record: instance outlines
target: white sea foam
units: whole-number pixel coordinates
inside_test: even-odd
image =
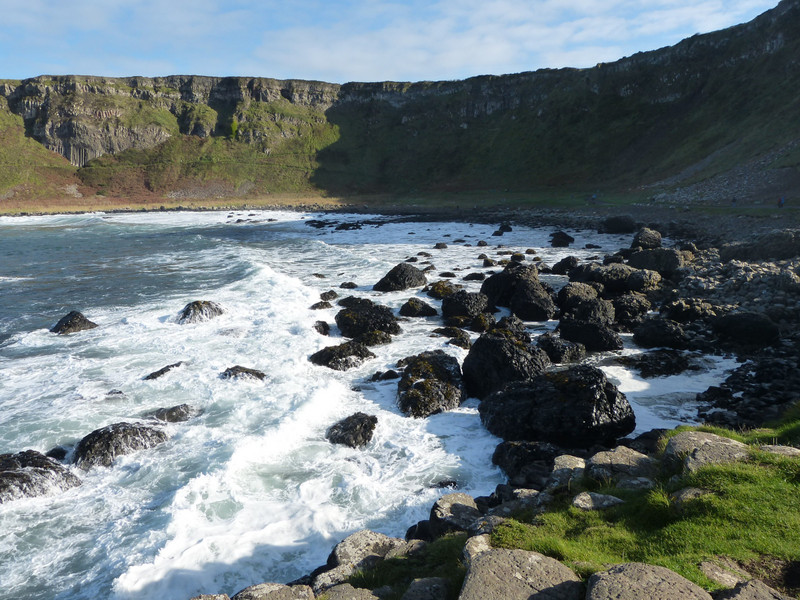
[[[441,481],[455,481],[467,494],[487,494],[505,478],[490,460],[498,440],[481,427],[475,399],[454,411],[419,420],[403,417],[395,405],[396,382],[368,382],[371,373],[393,367],[399,358],[437,347],[462,360],[467,352],[428,335],[442,322],[437,318],[402,321],[403,331],[391,345],[372,348],[378,357],[347,373],[311,365],[308,355],[339,340],[335,325],[330,339],[316,334],[310,326],[319,318],[332,323],[337,308],[313,312],[309,307],[327,290],[373,298],[397,310],[417,290],[377,294],[370,287],[396,263],[428,251],[437,272],[454,269],[467,290],[478,290],[481,282],[464,282],[461,275],[483,269],[478,253],[495,254],[497,242],[517,251],[533,247],[549,265],[572,253],[582,258],[616,249],[630,241],[623,237],[569,231],[577,239],[572,248],[549,248],[548,230],[519,229],[493,238],[494,226],[445,223],[390,223],[353,230],[315,229],[304,224],[311,218],[334,220],[323,215],[257,211],[229,213],[143,213],[0,219],[0,228],[58,243],[76,232],[91,245],[96,236],[125,243],[123,253],[96,242],[73,289],[85,313],[100,327],[75,335],[55,336],[42,326],[12,331],[0,347],[0,453],[68,444],[112,422],[144,420],[154,409],[188,403],[203,412],[187,423],[162,425],[170,439],[157,448],[119,458],[114,467],[80,473],[84,485],[58,495],[0,505],[0,599],[187,598],[199,593],[232,592],[262,580],[289,581],[322,564],[334,543],[363,526],[397,536],[428,513]],[[645,382],[621,367],[603,367],[635,403],[640,429],[676,422],[692,415],[660,409],[669,394],[698,391],[720,380],[731,362],[717,361],[706,373]],[[332,423],[359,410],[379,417],[374,439],[361,451],[329,444],[323,436]],[[187,302],[200,299],[218,301],[226,313],[207,322],[180,326],[175,317]],[[264,371],[266,380],[222,380],[218,374],[236,364]],[[144,381],[143,376],[178,360],[184,363],[157,380]],[[386,220],[379,216],[341,215],[335,221]],[[99,287],[107,291],[104,304],[90,302]],[[42,302],[44,309],[64,311],[56,299]],[[359,285],[353,292],[338,288],[345,280]],[[588,241],[603,246],[598,250],[582,250]],[[39,280],[22,282],[35,293]],[[450,247],[434,251],[433,245],[444,240]],[[530,324],[547,331],[554,323]],[[481,238],[493,245],[476,248]]]

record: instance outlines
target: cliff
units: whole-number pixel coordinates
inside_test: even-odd
[[[800,54],[800,0],[787,0],[747,24],[688,39],[672,47],[644,53],[588,69],[559,69],[445,82],[332,84],[309,81],[188,76],[111,78],[84,76],[42,77],[0,83],[1,111],[22,119],[17,132],[68,159],[85,185],[101,193],[119,194],[141,192],[163,195],[193,195],[210,186],[220,194],[253,194],[314,189],[337,192],[367,192],[473,188],[530,189],[552,186],[572,188],[690,184],[724,174],[744,163],[794,179],[800,157],[795,142],[800,139],[797,58]]]

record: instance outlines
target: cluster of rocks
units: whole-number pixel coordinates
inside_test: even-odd
[[[406,600],[441,599],[458,596],[460,600],[492,598],[518,599],[538,597],[583,600],[641,599],[670,600],[676,598],[711,600],[712,595],[678,574],[663,567],[640,563],[623,563],[591,575],[586,582],[565,564],[536,552],[492,547],[491,532],[521,510],[542,513],[558,498],[568,497],[577,509],[586,511],[609,510],[625,502],[617,497],[580,490],[587,479],[612,484],[621,489],[647,489],[656,486],[656,476],[689,474],[706,465],[736,462],[748,457],[748,446],[710,433],[684,432],[671,437],[662,452],[655,451],[657,436],[649,435],[627,441],[614,449],[569,454],[549,443],[529,442],[525,453],[536,455],[542,482],[536,488],[501,485],[489,498],[474,498],[461,492],[444,495],[432,505],[429,518],[411,527],[403,540],[365,529],[352,534],[334,547],[325,565],[289,584],[263,583],[246,588],[230,597],[224,594],[196,596],[193,600],[276,600],[284,598],[373,599],[401,597]],[[371,570],[384,561],[422,554],[429,543],[452,532],[467,535],[462,557],[467,569],[461,590],[447,589],[451,582],[440,578],[424,578],[372,589],[352,587],[351,576]],[[734,572],[710,560],[698,565],[705,575],[727,589],[712,596],[718,600],[781,600],[790,598],[740,570]],[[713,492],[697,488],[682,488],[670,495],[670,503],[679,511]],[[800,455],[800,449],[765,445],[762,450],[781,455]]]

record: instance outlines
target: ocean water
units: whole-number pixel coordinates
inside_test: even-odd
[[[315,229],[305,222],[330,216],[289,212],[199,212],[0,218],[0,454],[72,444],[93,430],[120,421],[138,422],[155,409],[187,403],[203,411],[189,422],[163,425],[170,439],[158,447],[119,458],[113,467],[78,472],[84,485],[65,492],[0,504],[0,600],[187,598],[200,593],[233,593],[256,582],[288,582],[323,564],[333,545],[357,529],[368,528],[401,537],[408,526],[426,517],[443,481],[457,481],[460,491],[485,496],[505,479],[490,459],[498,440],[482,428],[474,398],[454,411],[419,420],[405,418],[395,406],[396,382],[370,383],[368,377],[410,354],[440,348],[462,360],[467,352],[429,335],[441,323],[437,318],[403,321],[403,332],[389,345],[372,349],[378,357],[344,374],[310,364],[308,355],[339,340],[318,335],[311,325],[322,318],[332,324],[336,309],[315,311],[309,308],[325,290],[368,297],[397,309],[419,290],[381,294],[370,289],[392,266],[421,251],[430,252],[437,270],[483,271],[480,252],[495,253],[497,242],[517,251],[533,247],[548,265],[569,254],[585,258],[629,245],[629,237],[570,231],[577,241],[570,250],[549,248],[548,229],[517,228],[497,239],[493,225],[397,222],[377,216],[339,215],[335,222],[376,221],[358,230]],[[693,421],[695,393],[721,381],[735,362],[717,357],[694,357],[705,368],[681,376],[644,380],[600,354],[594,358],[635,405],[638,431]],[[330,425],[357,410],[379,417],[373,441],[361,451],[329,444],[323,435]],[[179,325],[175,316],[192,300],[212,300],[224,306],[225,314],[205,323]],[[47,331],[69,310],[79,310],[100,327],[74,335],[57,336]],[[265,371],[265,381],[222,380],[218,374],[236,364]],[[143,381],[145,375],[178,360],[185,363],[157,380]],[[533,333],[552,330],[554,322],[529,324]],[[344,280],[358,283],[356,291],[338,289]],[[566,279],[542,276],[558,288]],[[626,355],[640,352],[626,339]],[[434,243],[449,242],[447,250],[433,250]],[[477,292],[481,282],[460,282]],[[589,242],[602,246],[598,251],[582,249]],[[474,247],[481,238],[491,243],[487,248]]]

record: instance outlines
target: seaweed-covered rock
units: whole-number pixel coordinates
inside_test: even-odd
[[[422,352],[421,354],[402,359],[397,365],[405,368],[398,386],[398,405],[402,412],[409,416],[420,418],[455,408],[460,404],[463,398],[462,378],[458,360],[440,350]]]
[[[353,297],[340,301],[340,305],[346,306],[336,314],[335,321],[344,336],[354,338],[361,334],[376,330],[385,332],[391,335],[395,335],[401,332],[397,318],[390,308],[375,303],[367,299],[357,299]]]
[[[372,438],[377,422],[377,417],[373,415],[368,415],[362,412],[358,412],[336,423],[329,428],[326,433],[326,438],[332,443],[346,445],[352,448],[357,448],[365,446]]]
[[[212,301],[199,300],[188,303],[181,311],[178,317],[178,323],[185,324],[196,323],[206,321],[221,315],[224,311],[220,305]]]
[[[70,472],[66,467],[38,452],[33,450],[27,450],[14,454],[0,454],[0,504],[23,498],[45,495],[53,492],[62,491],[81,485],[81,480]]]
[[[550,362],[545,352],[538,348],[533,348],[511,334],[502,334],[499,329],[481,336],[472,346],[463,364],[462,370],[467,393],[481,399],[511,381],[527,381],[544,372]]]
[[[613,441],[633,431],[636,422],[632,409],[625,396],[609,381],[601,370],[590,366],[576,366],[564,371],[549,373],[536,377],[530,381],[510,384],[485,398],[479,406],[482,421],[490,432],[506,440],[547,441],[558,445],[584,448]]]
[[[337,345],[326,347],[313,354],[309,358],[310,362],[317,365],[326,367],[336,370],[344,371],[358,366],[368,359],[375,358],[375,355],[363,344],[353,341]]]
[[[410,298],[407,302],[402,305],[399,311],[399,315],[406,317],[424,317],[435,316],[437,315],[437,311],[434,307],[423,301],[417,298]]]
[[[412,265],[404,262],[399,264],[394,267],[380,280],[373,286],[373,290],[382,292],[397,291],[426,285],[427,280],[423,272]]]
[[[441,300],[457,292],[461,287],[449,281],[444,280],[440,280],[431,284],[426,288],[425,293],[430,297]]]
[[[90,329],[98,327],[96,323],[92,322],[88,319],[79,311],[72,311],[60,319],[57,324],[50,329],[51,332],[62,335],[68,334]]]
[[[116,457],[140,450],[152,448],[168,440],[166,433],[159,429],[141,424],[123,422],[114,424],[95,430],[80,440],[75,449],[74,461],[77,466],[85,470],[95,466],[111,466]]]

